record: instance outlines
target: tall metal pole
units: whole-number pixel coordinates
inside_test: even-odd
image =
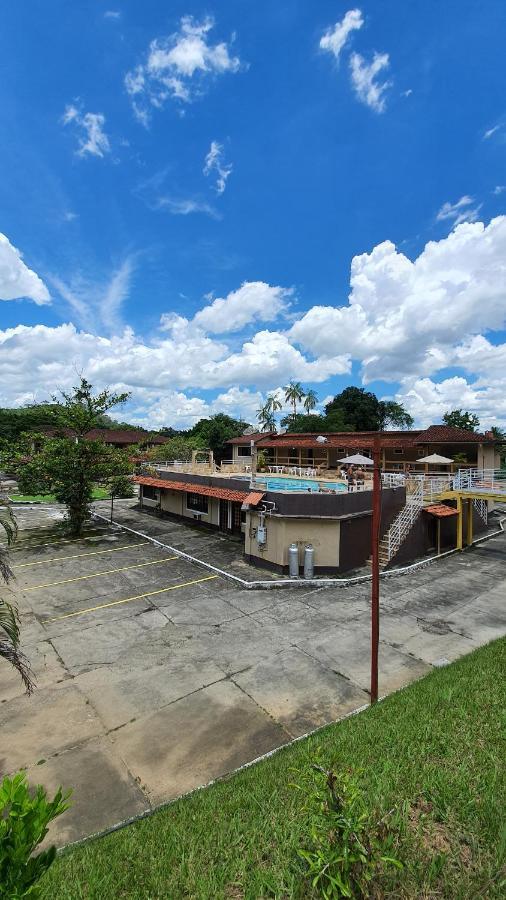
[[[379,436],[375,436],[373,450],[373,490],[371,539],[372,547],[372,577],[371,600],[371,670],[370,701],[373,705],[378,699],[378,662],[379,640],[379,548],[381,517],[380,453],[380,441]]]

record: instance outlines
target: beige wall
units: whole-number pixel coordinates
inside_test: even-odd
[[[264,547],[259,546],[253,533],[258,524],[258,513],[250,512],[247,516],[245,535],[245,555],[256,557],[280,566],[288,566],[288,548],[291,543],[299,543],[299,564],[303,565],[304,546],[308,543],[313,545],[315,552],[315,567],[337,567],[339,563],[340,525],[338,520],[313,519],[266,516],[267,541]]]
[[[195,518],[194,512],[186,509],[186,492],[182,491],[172,491],[163,489],[161,495],[161,509],[166,512],[191,519]],[[208,497],[208,514],[199,514],[203,522],[215,525],[219,525],[219,499]]]

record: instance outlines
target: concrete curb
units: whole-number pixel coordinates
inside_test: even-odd
[[[144,533],[117,522],[109,519],[93,510],[92,516],[117,528],[142,538],[184,559],[232,581],[245,589],[269,590],[276,588],[299,587],[345,587],[350,585],[371,582],[372,575],[355,576],[351,578],[337,579],[330,578],[312,579],[287,579],[248,581],[177,549]],[[380,572],[380,578],[384,579],[402,576],[460,552],[464,552],[470,548],[466,547],[461,551],[454,549],[433,557],[419,561],[405,567]],[[503,533],[506,516],[499,521],[499,529],[473,541],[470,547]]]

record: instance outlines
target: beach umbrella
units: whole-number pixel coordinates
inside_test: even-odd
[[[450,458],[448,458],[438,454],[431,454],[431,455],[415,460],[419,463],[436,464],[450,464],[454,461]]]
[[[360,454],[355,454],[338,460],[339,463],[351,465],[373,465],[373,461],[371,458],[364,456]]]

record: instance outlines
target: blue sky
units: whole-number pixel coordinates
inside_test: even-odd
[[[186,425],[221,408],[248,421],[268,391],[279,390],[291,377],[315,389],[322,401],[352,382],[403,401],[420,425],[439,420],[446,409],[462,406],[476,411],[485,425],[506,423],[506,297],[506,125],[504,63],[506,8],[503,1],[419,0],[353,4],[238,0],[212,3],[62,2],[8,4],[0,37],[0,107],[2,118],[0,209],[0,294],[2,315],[0,336],[1,404],[18,405],[70,386],[81,371],[94,383],[133,391],[123,416],[148,426]]]

